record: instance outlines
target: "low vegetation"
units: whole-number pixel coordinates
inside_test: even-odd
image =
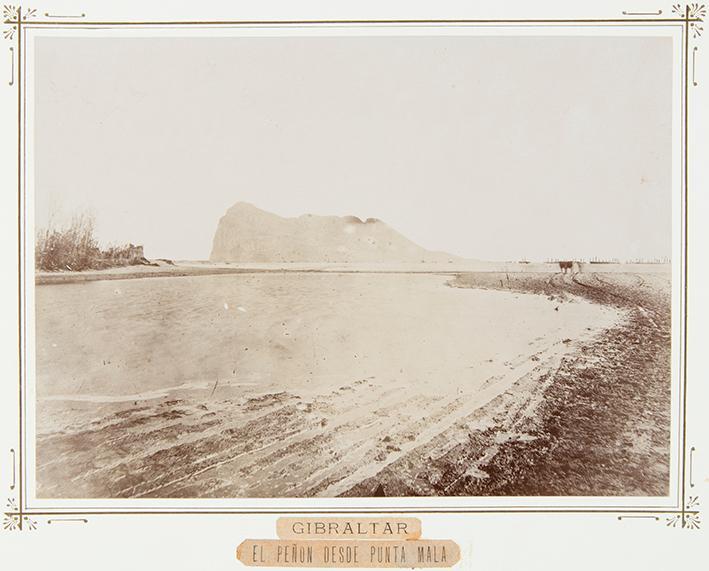
[[[67,226],[61,227],[50,227],[39,229],[36,234],[35,251],[35,265],[38,270],[49,271],[79,271],[145,263],[142,247],[131,244],[120,246],[113,246],[102,249],[94,235],[94,219],[90,216],[84,214],[75,216]]]

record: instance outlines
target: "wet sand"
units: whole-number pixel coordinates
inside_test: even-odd
[[[510,391],[517,391],[534,416],[553,372],[614,329],[625,326],[634,315],[632,307],[591,298],[565,277],[547,274],[529,278],[530,283],[560,283],[551,292],[513,286],[505,275],[482,274],[482,282],[468,283],[447,275],[295,272],[259,273],[101,281],[37,287],[38,496],[46,497],[253,497],[426,494],[471,494],[466,488],[421,488],[385,479],[386,471],[403,462],[422,473],[430,461],[425,451],[447,439],[452,446],[461,441],[460,426]],[[475,461],[468,466],[471,478],[487,463]]]
[[[612,274],[544,275],[513,275],[505,285],[508,289],[564,298],[570,293],[624,311],[627,317],[594,338],[578,343],[575,350],[550,367],[538,367],[461,422],[440,434],[430,443],[348,490],[344,495],[357,496],[386,495],[409,496],[465,495],[470,496],[661,496],[669,494],[670,442],[670,274]],[[451,284],[463,288],[499,288],[499,274],[460,274]]]

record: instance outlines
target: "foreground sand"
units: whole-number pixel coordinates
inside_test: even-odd
[[[608,334],[633,326],[637,315],[648,316],[659,330],[670,326],[636,302],[621,302],[617,288],[630,287],[643,300],[650,295],[661,313],[668,290],[668,276],[584,275],[575,278],[551,274],[463,274],[281,273],[248,273],[124,280],[37,287],[37,484],[40,497],[251,497],[365,495],[466,495],[486,492],[490,469],[507,443],[538,440],[516,422],[521,418],[543,420],[545,404],[563,376],[583,384],[575,367],[592,367],[598,360],[618,357],[604,354]],[[661,439],[652,452],[657,471],[644,479],[657,486],[664,474]],[[618,491],[599,489],[597,493],[642,493],[636,482],[620,482]],[[669,371],[661,368],[657,381],[669,390]],[[605,373],[617,383],[626,381],[610,369]],[[589,347],[597,347],[593,359],[585,357]]]
[[[553,297],[566,297],[570,293],[625,312],[625,318],[595,338],[577,343],[574,353],[564,356],[556,367],[539,367],[460,423],[435,437],[428,445],[349,490],[345,495],[472,495],[660,496],[669,494],[670,436],[670,278],[668,274],[580,274],[575,276],[511,275],[504,287],[514,291],[536,292]],[[498,274],[461,274],[451,284],[459,288],[498,287]]]

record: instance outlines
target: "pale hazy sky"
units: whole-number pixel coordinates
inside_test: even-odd
[[[59,219],[76,210],[93,212],[102,242],[144,244],[148,258],[207,259],[218,218],[239,200],[287,217],[310,213],[378,217],[423,247],[478,259],[670,256],[671,239],[671,42],[670,38],[566,37],[448,37],[144,38],[38,38],[36,46],[36,183],[38,224],[45,224],[53,212]]]

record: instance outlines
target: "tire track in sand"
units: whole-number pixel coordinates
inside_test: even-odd
[[[427,445],[436,437],[470,415],[477,409],[485,405],[497,396],[511,387],[518,380],[537,369],[545,369],[557,367],[564,355],[571,351],[565,344],[560,342],[554,344],[544,351],[537,353],[539,361],[530,360],[501,375],[492,383],[478,393],[474,397],[464,401],[463,405],[443,416],[436,422],[428,422],[426,427],[415,440],[402,444],[399,450],[392,453],[382,460],[371,462],[356,469],[352,473],[327,487],[319,492],[317,496],[326,497],[332,497],[339,496],[358,483],[375,475],[384,468],[408,454],[417,448]]]

